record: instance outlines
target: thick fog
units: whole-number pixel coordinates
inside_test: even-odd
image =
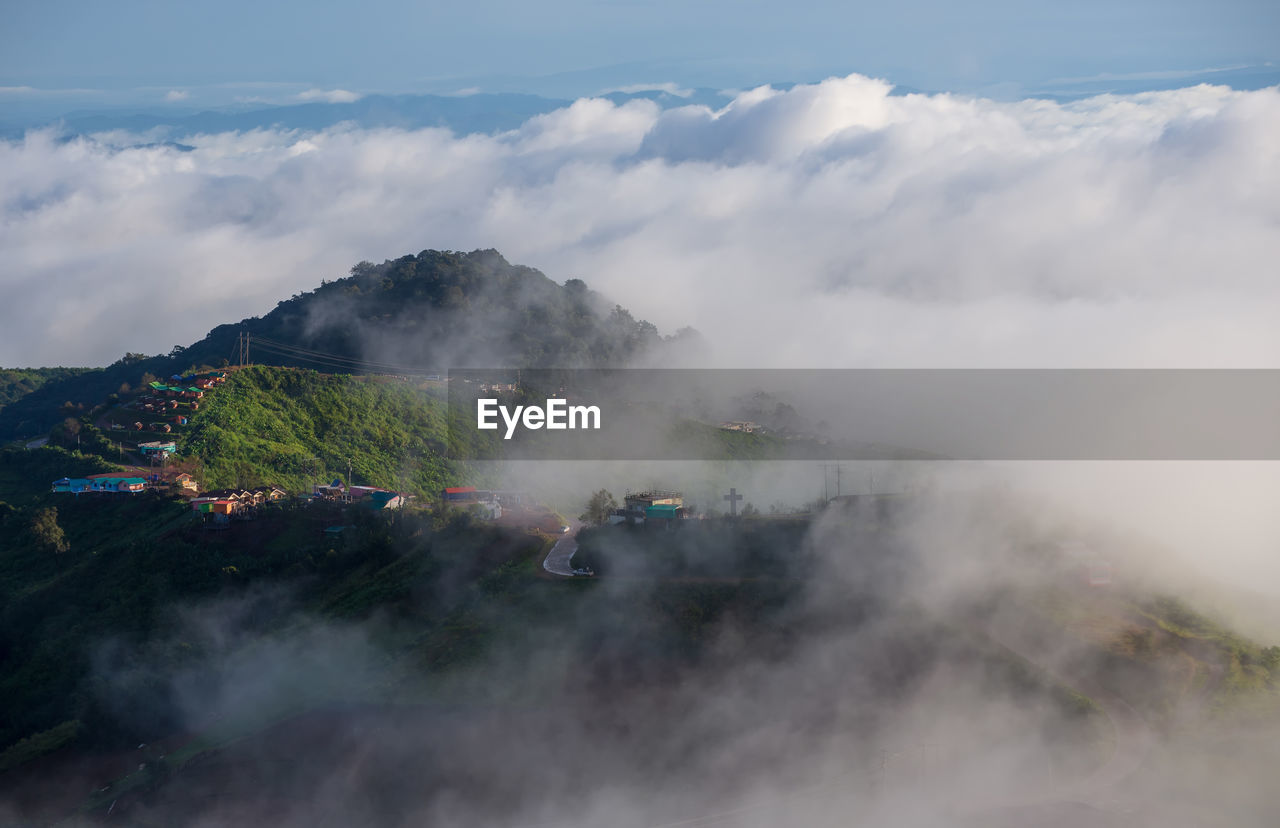
[[[346,273],[351,264],[427,249],[497,248],[511,261],[538,267],[559,281],[575,276],[668,332],[693,324],[714,344],[716,364],[758,367],[886,366],[1273,366],[1280,349],[1274,320],[1280,294],[1272,270],[1280,252],[1275,223],[1280,204],[1280,92],[1204,87],[1057,103],[1046,100],[1002,102],[949,95],[890,95],[889,83],[853,75],[779,92],[766,87],[744,92],[722,111],[587,99],[495,136],[339,128],[311,134],[271,132],[183,136],[110,134],[66,140],[46,131],[0,145],[2,287],[15,300],[0,311],[0,365],[106,364],[127,351],[158,352],[193,341],[216,324],[263,313],[280,299]]]
[[[1063,543],[1083,538],[1114,562],[1118,580],[1098,606],[1105,615],[1114,601],[1145,600],[1131,575],[1144,565],[1112,530],[1026,496],[972,478],[965,492],[939,481],[890,516],[862,503],[832,508],[791,538],[785,570],[749,617],[726,613],[705,628],[692,661],[653,624],[682,586],[640,559],[626,577],[602,578],[514,637],[498,638],[481,659],[445,673],[410,675],[388,657],[386,618],[343,623],[299,616],[263,637],[254,615],[273,618],[290,595],[278,591],[177,610],[170,629],[142,650],[110,642],[95,665],[97,693],[125,704],[166,704],[178,732],[245,733],[175,774],[155,796],[121,795],[123,817],[149,824],[313,824],[577,826],[782,825],[1198,825],[1220,818],[1233,825],[1263,825],[1276,800],[1268,779],[1274,726],[1219,720],[1207,730],[1205,694],[1175,690],[1168,709],[1152,702],[1167,691],[1119,670],[1080,636],[1046,623],[1044,590],[1059,590],[1086,604],[1098,598],[1075,586]],[[197,655],[175,672],[162,657],[177,646]],[[428,600],[445,609],[467,598],[444,588]],[[1089,693],[1094,704],[1078,707],[1066,687]],[[695,543],[699,529],[685,529],[671,543]],[[1231,758],[1218,769],[1203,764],[1224,749]],[[169,747],[138,750],[148,763]],[[715,578],[683,588],[716,590]],[[1140,716],[1120,696],[1142,700]]]

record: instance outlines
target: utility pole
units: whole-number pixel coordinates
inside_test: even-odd
[[[841,497],[841,486],[842,464],[836,464],[837,480],[837,497]]]

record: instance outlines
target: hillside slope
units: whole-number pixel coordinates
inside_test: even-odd
[[[242,485],[277,485],[292,491],[308,491],[314,483],[347,476],[349,462],[355,483],[410,491],[420,496],[435,495],[442,486],[452,484],[461,472],[444,457],[447,437],[446,406],[441,393],[401,381],[322,374],[309,370],[255,366],[231,372],[225,386],[209,396],[207,404],[192,414],[190,430],[179,434],[181,455],[199,462],[201,484],[208,489]]]
[[[136,387],[148,380],[204,366],[219,367],[238,360],[238,337],[243,331],[251,336],[250,361],[350,373],[442,373],[452,367],[621,366],[662,348],[666,341],[654,326],[609,303],[576,278],[560,285],[533,268],[509,264],[496,250],[480,250],[467,253],[428,250],[377,265],[366,262],[355,265],[350,276],[327,282],[318,274],[319,288],[282,301],[266,315],[216,327],[203,339],[165,355],[129,354],[108,366],[64,376],[40,376],[41,384],[15,374],[0,410],[0,440],[42,435],[67,417],[81,415],[124,387]],[[697,335],[684,331],[673,344],[686,347]]]

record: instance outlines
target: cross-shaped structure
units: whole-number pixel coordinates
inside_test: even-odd
[[[736,516],[737,512],[736,510],[737,502],[743,499],[743,496],[738,494],[735,488],[731,488],[729,493],[722,498],[730,503],[730,512],[731,516]]]

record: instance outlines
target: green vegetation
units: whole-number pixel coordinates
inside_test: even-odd
[[[1239,694],[1273,687],[1280,676],[1280,647],[1263,648],[1195,610],[1175,596],[1160,595],[1142,604],[1140,611],[1181,647],[1194,650],[1201,658],[1211,658],[1224,668],[1223,687],[1228,693]]]
[[[53,752],[73,742],[79,734],[81,722],[73,720],[69,720],[49,729],[20,740],[0,753],[0,773]]]
[[[31,521],[30,532],[32,538],[38,548],[56,555],[67,552],[69,547],[62,529],[57,523],[57,507],[45,507],[36,511]]]
[[[293,491],[309,491],[313,484],[341,476],[345,481],[350,460],[354,483],[411,491],[421,496],[436,496],[442,486],[452,484],[468,473],[445,459],[448,436],[445,405],[437,392],[426,391],[400,381],[322,374],[309,370],[256,366],[232,372],[226,384],[207,396],[180,443],[181,454],[199,461],[201,483],[207,490],[231,486],[277,485]]]
[[[584,513],[580,516],[580,520],[590,524],[598,525],[606,523],[611,515],[619,508],[617,502],[612,494],[605,489],[601,489],[594,493],[589,499]]]
[[[0,411],[6,406],[17,401],[48,383],[57,382],[78,376],[90,370],[86,368],[31,368],[27,369],[0,369]]]
[[[166,355],[129,354],[105,368],[10,371],[0,375],[0,440],[43,435],[69,417],[81,417],[112,394],[124,393],[153,379],[204,367],[223,367],[236,358],[240,332],[262,340],[249,351],[254,363],[359,373],[368,370],[396,374],[396,365],[442,373],[450,367],[475,365],[576,367],[626,364],[633,357],[668,344],[651,323],[636,319],[622,307],[610,305],[575,278],[561,286],[533,268],[512,265],[493,249],[466,253],[430,250],[375,265],[364,261],[351,269],[351,276],[327,282],[316,274],[321,287],[280,302],[269,314],[215,327],[205,338],[187,347],[176,346]],[[683,331],[669,345],[688,349],[696,340],[696,333]]]
[[[26,519],[5,519],[0,529],[0,694],[7,701],[0,722],[0,747],[13,765],[74,738],[87,747],[106,747],[160,738],[181,726],[182,705],[165,678],[184,670],[209,670],[216,680],[216,647],[184,627],[185,609],[199,602],[246,602],[251,616],[228,622],[237,647],[253,648],[276,637],[290,638],[299,617],[334,621],[367,619],[375,611],[390,624],[380,642],[392,659],[419,671],[464,663],[481,652],[497,621],[483,607],[512,600],[516,583],[530,584],[533,556],[545,547],[542,537],[475,522],[464,512],[375,514],[361,509],[279,507],[222,532],[210,532],[183,504],[155,496],[78,498],[45,494],[25,509],[41,512],[53,498],[70,549],[58,558],[28,541]],[[347,525],[337,540],[323,532],[324,526]],[[72,720],[80,723],[72,733],[62,725]]]

